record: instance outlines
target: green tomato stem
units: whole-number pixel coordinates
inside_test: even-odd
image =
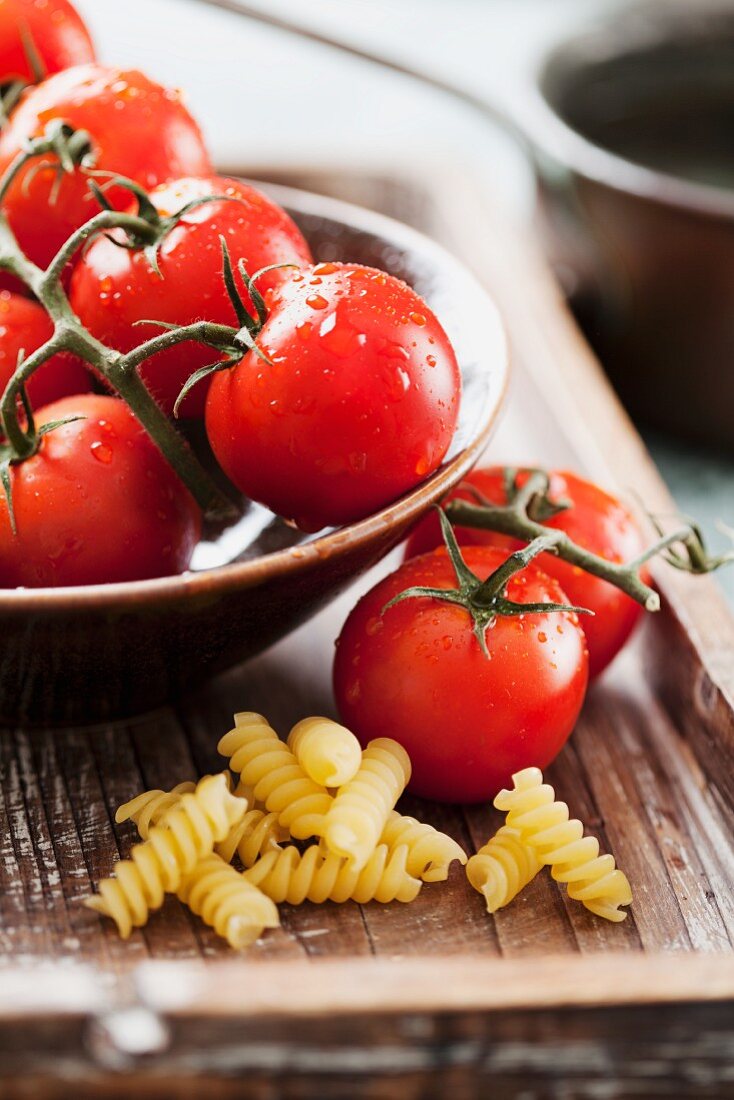
[[[517,507],[517,501],[508,506],[478,505],[458,500],[452,500],[446,504],[446,512],[452,524],[463,527],[494,531],[527,542],[550,534],[554,535],[552,544],[545,547],[548,551],[619,588],[649,611],[657,611],[660,607],[660,596],[639,577],[636,563],[625,564],[610,562],[577,545],[565,532],[544,525],[531,519],[526,512]]]

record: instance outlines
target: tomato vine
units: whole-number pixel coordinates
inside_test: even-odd
[[[45,269],[38,267],[22,251],[3,210],[3,201],[13,181],[31,161],[35,170],[52,165],[59,174],[80,170],[89,173],[92,194],[99,198],[101,191],[93,179],[94,149],[89,135],[54,119],[41,137],[33,138],[9,166],[0,181],[0,269],[14,275],[30,289],[47,312],[55,327],[52,336],[30,355],[21,359],[0,400],[0,417],[5,440],[0,459],[5,468],[29,458],[38,449],[39,437],[25,411],[24,386],[33,373],[59,351],[67,351],[85,361],[127,404],[209,518],[221,520],[235,517],[235,503],[215,484],[181,434],[161,410],[136,372],[143,362],[164,349],[194,339],[225,352],[240,347],[243,355],[248,345],[237,343],[238,329],[205,321],[164,331],[124,355],[105,345],[80,324],[73,312],[62,281],[63,272],[78,250],[96,235],[112,229],[123,229],[133,246],[154,249],[162,235],[189,206],[163,224],[144,193],[137,185],[129,185],[138,200],[137,214],[103,208],[70,236]],[[210,196],[219,200],[227,196]]]

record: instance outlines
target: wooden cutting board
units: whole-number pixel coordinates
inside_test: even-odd
[[[734,1092],[734,627],[713,582],[657,570],[665,606],[590,694],[574,737],[548,775],[558,791],[628,874],[636,900],[624,924],[609,925],[568,901],[547,875],[540,875],[514,904],[491,919],[457,867],[447,884],[426,885],[414,905],[282,907],[283,928],[268,934],[239,959],[173,899],[126,943],[80,902],[134,840],[132,828],[112,824],[115,807],[134,793],[222,768],[214,747],[237,709],[262,710],[282,732],[308,713],[333,713],[329,673],[334,639],[357,594],[375,581],[373,575],[276,648],[171,708],[123,723],[61,731],[0,730],[0,1097],[199,1097],[390,1097],[723,1097]],[[564,307],[556,285],[531,243],[505,223],[488,197],[463,178],[431,184],[339,172],[302,173],[279,180],[357,201],[416,224],[455,251],[482,278],[504,312],[513,350],[514,380],[506,415],[488,453],[492,461],[569,465],[642,498],[652,511],[671,511],[672,504],[649,458]],[[470,852],[496,828],[499,816],[487,808],[437,807],[406,799],[403,807],[454,835]]]

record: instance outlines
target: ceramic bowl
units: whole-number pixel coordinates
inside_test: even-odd
[[[410,527],[470,469],[485,447],[502,402],[508,371],[506,341],[497,309],[476,281],[448,254],[420,234],[385,217],[330,199],[287,188],[266,187],[298,222],[318,260],[346,259],[382,268],[406,280],[427,300],[447,329],[461,366],[463,391],[458,429],[445,464],[427,481],[385,509],[357,523],[313,537],[302,536],[260,506],[250,505],[239,523],[198,548],[190,572],[156,580],[72,588],[0,590],[0,721],[57,724],[121,717],[152,708],[268,647],[308,618],[403,539]]]

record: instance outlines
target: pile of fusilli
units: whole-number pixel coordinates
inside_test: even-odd
[[[411,765],[404,748],[388,738],[372,741],[363,752],[353,734],[326,718],[308,718],[295,726],[285,744],[262,716],[247,712],[235,715],[235,726],[218,744],[237,780],[225,773],[179,784],[169,792],[154,790],[141,794],[117,810],[116,821],[134,820],[142,839],[86,904],[114,920],[123,938],[146,922],[149,912],[162,906],[166,893],[174,893],[234,948],[242,948],[279,923],[276,902],[413,901],[424,883],[446,880],[452,860],[466,864],[467,856],[454,840],[429,825],[397,813],[394,808],[410,777]],[[243,870],[231,865],[236,856]]]
[[[424,882],[445,881],[454,859],[465,865],[470,884],[484,895],[490,914],[508,904],[546,864],[555,880],[567,885],[568,896],[605,920],[622,921],[631,898],[630,885],[611,855],[600,855],[598,840],[586,835],[536,767],[513,775],[514,789],[500,791],[494,805],[507,813],[506,823],[468,862],[465,852],[450,836],[393,809],[411,777],[411,763],[400,744],[386,737],[372,741],[363,752],[353,733],[327,718],[308,718],[297,724],[284,743],[261,715],[246,711],[235,716],[235,727],[219,741],[219,750],[228,760],[231,771],[180,784],[168,792],[154,790],[141,794],[118,809],[116,821],[134,820],[142,839],[86,904],[114,920],[121,936],[126,937],[163,903],[166,892],[175,894],[234,948],[246,947],[279,922],[277,903],[414,901]],[[243,870],[231,865],[236,856]]]

